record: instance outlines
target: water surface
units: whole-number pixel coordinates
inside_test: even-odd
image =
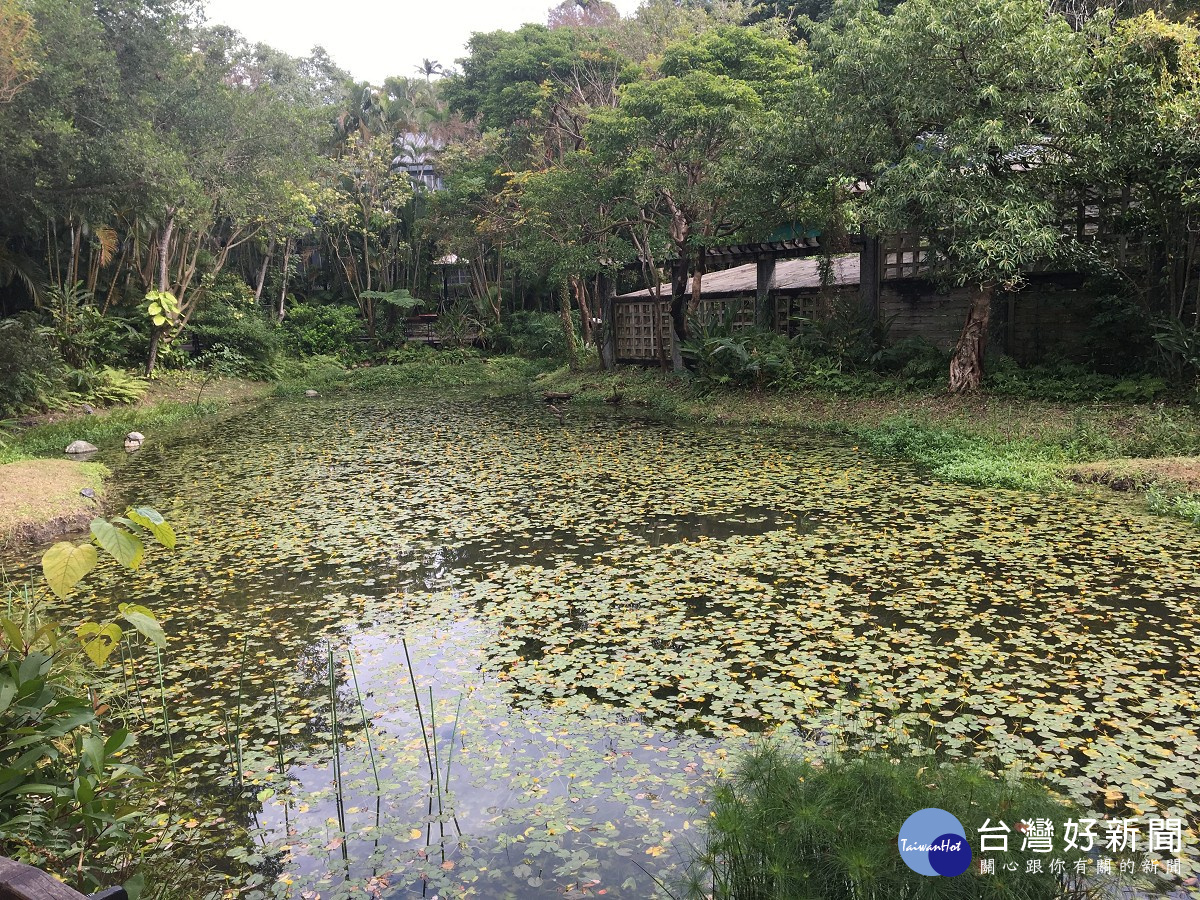
[[[271,402],[204,433],[149,444],[116,480],[117,500],[158,506],[182,535],[177,554],[156,553],[126,590],[105,570],[92,581],[101,607],[132,598],[164,614],[171,639],[164,670],[175,764],[196,811],[189,825],[195,859],[246,897],[257,891],[297,897],[648,897],[673,880],[703,834],[707,788],[752,733],[777,728],[813,752],[848,741],[935,746],[939,753],[1039,773],[1081,801],[1133,815],[1180,815],[1194,825],[1200,812],[1196,598],[1200,595],[1196,531],[1087,498],[1019,494],[935,483],[905,466],[881,463],[822,437],[768,430],[682,427],[609,412],[569,411],[565,426],[535,403],[416,393]],[[137,698],[149,707],[160,685],[143,652]]]

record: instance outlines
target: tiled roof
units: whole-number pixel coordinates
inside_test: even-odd
[[[702,279],[702,297],[719,297],[755,294],[757,287],[757,265],[753,263],[705,274]],[[820,289],[821,283],[818,257],[778,260],[775,270],[775,290],[800,292]],[[857,253],[831,257],[833,268],[832,284],[840,286],[857,285],[860,279],[860,257]],[[617,296],[618,300],[646,299],[651,293],[647,288]],[[671,286],[669,282],[660,286],[664,296],[670,296]]]

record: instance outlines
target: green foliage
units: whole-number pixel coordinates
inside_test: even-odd
[[[8,614],[0,620],[0,851],[54,872],[82,890],[95,890],[129,875],[145,840],[149,813],[140,803],[134,786],[144,775],[124,757],[136,741],[128,727],[106,728],[93,693],[86,692],[77,662],[84,657],[97,667],[104,665],[125,637],[120,621],[161,649],[167,636],[152,611],[142,605],[119,603],[117,620],[81,622],[74,630],[74,640],[63,636],[64,626],[41,618],[30,594],[14,595],[10,589]],[[153,538],[170,549],[175,545],[175,533],[159,513],[150,507],[137,507],[110,522],[98,518],[91,523],[94,543],[59,542],[42,555],[42,571],[48,588],[65,601],[98,563],[97,545],[127,569],[137,569],[144,554],[144,538]]]
[[[283,324],[284,344],[301,356],[328,355],[351,356],[355,348],[355,340],[361,332],[361,323],[356,310],[352,307],[331,305],[327,306],[298,305],[291,309]]]
[[[212,414],[219,407],[213,404],[163,403],[148,409],[117,409],[103,415],[81,417],[67,421],[35,426],[23,432],[16,439],[0,431],[0,463],[33,456],[57,456],[74,439],[86,440],[98,446],[120,444],[125,434],[134,430],[148,432],[199,419]]]
[[[148,389],[148,384],[144,379],[128,371],[107,366],[91,369],[72,369],[66,373],[65,383],[69,391],[80,399],[104,405],[132,404],[141,399]]]
[[[0,418],[12,417],[32,408],[45,408],[61,396],[65,388],[63,381],[64,363],[44,332],[26,319],[7,319],[0,322]]]
[[[794,341],[797,348],[817,358],[823,357],[833,361],[839,369],[844,371],[867,370],[881,367],[885,362],[883,355],[888,325],[874,320],[863,311],[860,304],[849,298],[834,299],[827,314],[808,319],[795,319],[796,333]],[[905,357],[906,351],[902,349],[898,353],[897,359]],[[894,367],[896,360],[888,360],[885,366]]]
[[[693,364],[698,382],[705,387],[741,387],[760,391],[767,387],[778,388],[788,383],[795,375],[789,343],[785,337],[765,329],[745,329],[723,334],[712,334],[712,329],[701,329],[700,333],[683,345],[682,353]]]
[[[1186,407],[1174,407],[1158,402],[1152,406],[1134,411],[1130,418],[1130,430],[1121,443],[1122,455],[1138,457],[1176,456],[1200,455],[1200,425],[1193,410]]]
[[[188,324],[188,331],[204,351],[194,362],[201,368],[220,367],[221,373],[264,379],[273,376],[275,359],[282,347],[279,330],[254,300],[253,293],[238,276],[223,274],[209,290],[207,301],[197,311]]]
[[[81,282],[73,286],[52,286],[44,292],[43,305],[51,317],[53,342],[66,362],[75,369],[90,370],[115,363],[132,363],[134,351],[140,350],[143,338],[130,322],[118,316],[102,312],[91,293],[85,290]]]
[[[1200,528],[1200,493],[1174,490],[1167,486],[1155,484],[1149,487],[1146,493],[1146,498],[1150,509],[1157,514],[1182,519]]]
[[[717,787],[707,845],[694,866],[687,897],[723,900],[762,900],[873,896],[899,900],[906,898],[1010,898],[1014,900],[1079,900],[1094,896],[1095,887],[1089,879],[1071,874],[1075,860],[1088,858],[1082,850],[1064,853],[1065,883],[1050,870],[1026,873],[1026,860],[1037,857],[1012,841],[1004,860],[1017,862],[1018,871],[993,877],[930,878],[912,871],[896,852],[899,831],[910,814],[930,806],[948,811],[962,823],[970,843],[987,818],[1013,820],[1050,819],[1059,830],[1065,820],[1086,814],[1052,794],[1040,783],[993,776],[967,763],[940,763],[931,758],[892,758],[879,752],[812,762],[788,755],[779,745],[763,742],[742,760],[734,776]]]
[[[949,428],[926,425],[909,418],[901,417],[886,420],[874,426],[854,427],[852,432],[861,445],[882,456],[912,460],[941,479],[987,487],[1030,488],[1046,488],[1058,483],[1055,471],[1058,466],[1072,460],[1063,447],[1029,440],[997,440]]]
[[[507,316],[498,324],[492,327],[488,332],[489,346],[500,353],[509,353],[532,359],[540,358],[554,360],[568,359],[571,354],[563,330],[561,317],[555,314],[532,311],[518,311]]]
[[[115,728],[105,735],[103,724],[86,696],[81,696],[52,652],[29,649],[16,642],[8,642],[0,664],[0,846],[7,855],[56,871],[82,890],[97,890],[129,870],[131,846],[137,843],[146,814],[133,803],[132,784],[143,776],[140,770],[122,758],[134,740],[127,728]]]
[[[1099,374],[1082,366],[1065,363],[1052,366],[1042,365],[1023,368],[1008,357],[996,356],[990,358],[984,382],[986,389],[991,393],[1046,401],[1075,403],[1093,401],[1144,402],[1157,399],[1167,392],[1167,384],[1163,379],[1152,375],[1135,375],[1121,377]]]
[[[170,324],[174,324],[178,321],[180,314],[180,303],[170,291],[151,291],[146,294],[145,299],[147,303],[146,311],[153,325],[160,328]]]
[[[1164,318],[1153,323],[1152,341],[1160,354],[1163,366],[1175,382],[1194,392],[1200,387],[1200,328],[1194,324],[1190,326],[1172,318]]]

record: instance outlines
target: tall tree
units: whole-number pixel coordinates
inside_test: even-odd
[[[759,163],[756,149],[790,107],[790,100],[807,74],[796,48],[785,39],[762,29],[717,28],[695,41],[672,45],[664,55],[656,77],[624,87],[617,108],[596,110],[586,132],[590,144],[603,163],[630,171],[644,215],[669,234],[676,260],[672,276],[671,318],[678,343],[687,338],[687,312],[698,303],[706,249],[757,226],[770,228],[781,211],[766,209],[773,197],[743,189],[749,171]],[[693,278],[690,305],[687,286],[689,271]]]
[[[836,166],[853,177],[871,181],[861,214],[879,234],[916,231],[931,243],[930,273],[945,284],[971,290],[969,309],[951,360],[949,387],[952,392],[973,391],[981,384],[992,300],[998,290],[1019,288],[1028,265],[1051,258],[1064,244],[1054,193],[1067,161],[1064,140],[1082,114],[1079,87],[1085,54],[1082,41],[1061,18],[1047,17],[1044,0],[908,0],[886,17],[869,4],[860,4],[814,29],[813,38],[833,144],[843,150]]]
[[[35,51],[37,38],[32,15],[16,0],[0,0],[0,103],[10,102],[16,95],[33,77],[37,70]]]

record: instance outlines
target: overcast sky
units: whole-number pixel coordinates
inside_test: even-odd
[[[338,0],[207,0],[209,22],[227,24],[244,34],[252,42],[262,41],[292,55],[306,55],[314,45],[322,45],[337,63],[358,79],[379,83],[388,75],[413,75],[421,60],[428,57],[449,67],[465,53],[464,46],[472,32],[515,29],[525,22],[545,23],[547,11],[557,0]],[[636,9],[639,0],[614,0],[624,16]]]

